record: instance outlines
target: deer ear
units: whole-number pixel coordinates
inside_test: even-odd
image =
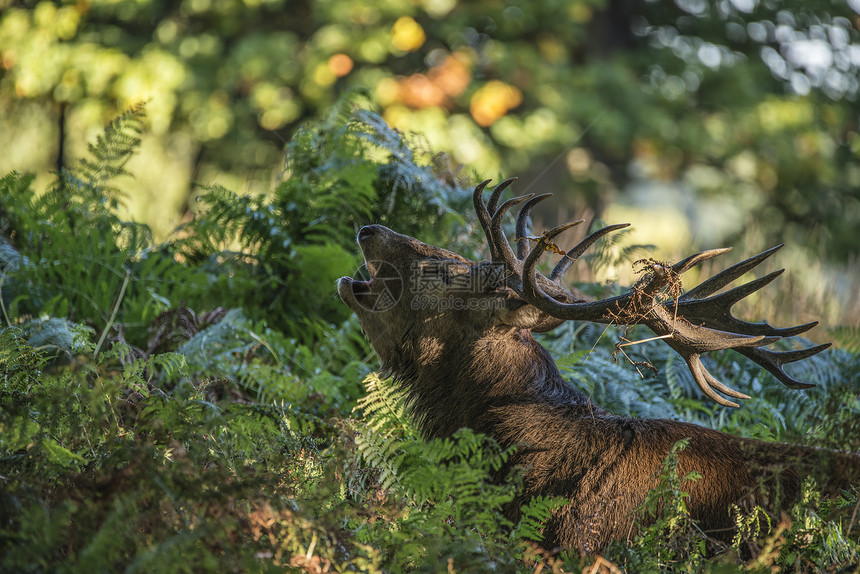
[[[498,323],[522,329],[527,329],[537,332],[545,332],[553,329],[560,325],[565,320],[555,318],[541,311],[535,307],[517,298],[510,298],[505,302],[505,306],[498,315]]]

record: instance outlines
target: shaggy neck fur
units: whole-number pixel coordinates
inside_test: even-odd
[[[511,404],[566,405],[569,416],[576,417],[579,410],[583,416],[596,410],[587,397],[564,381],[548,352],[525,329],[496,328],[480,336],[469,337],[466,332],[457,340],[444,342],[432,337],[405,337],[400,355],[385,366],[407,392],[408,402],[422,432],[428,438],[449,436],[461,427],[468,427],[479,432],[497,436],[497,410]]]

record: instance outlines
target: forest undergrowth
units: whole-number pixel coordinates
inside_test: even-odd
[[[732,544],[715,548],[690,518],[683,500],[686,478],[677,475],[677,452],[667,458],[657,487],[639,511],[654,525],[642,527],[598,557],[537,547],[542,525],[560,500],[533,499],[516,525],[503,517],[502,509],[521,489],[520,473],[492,480],[513,451],[465,428],[447,440],[422,440],[395,388],[373,370],[378,365],[354,318],[336,296],[335,279],[360,268],[354,233],[361,224],[372,221],[479,258],[480,233],[469,213],[470,191],[444,156],[431,154],[419,138],[392,131],[377,115],[347,98],[325,118],[302,129],[287,146],[285,175],[269,195],[245,197],[219,187],[201,187],[195,217],[157,244],[146,226],[119,217],[126,163],[138,146],[146,111],[137,106],[112,122],[80,162],[58,174],[48,190],[33,190],[33,175],[10,173],[0,179],[0,559],[2,572],[620,572],[853,572],[860,563],[860,501],[856,490],[826,500],[809,481],[792,511],[770,522],[736,510],[738,534]],[[543,337],[566,378],[604,408],[621,415],[681,419],[743,436],[860,451],[860,334],[850,328],[839,329],[836,347],[796,365],[794,373],[818,385],[802,394],[783,387],[743,356],[724,352],[706,364],[718,379],[755,396],[738,410],[704,403],[683,361],[659,341],[636,346],[635,354],[657,368],[642,374],[614,351],[620,332],[600,326],[572,322]],[[606,252],[598,250],[586,264],[605,264]],[[588,285],[582,288],[606,292],[616,286]]]

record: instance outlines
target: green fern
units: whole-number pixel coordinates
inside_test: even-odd
[[[63,187],[81,186],[92,190],[95,196],[105,198],[111,207],[116,208],[122,196],[119,188],[111,183],[118,177],[131,175],[124,168],[140,145],[145,115],[145,103],[138,103],[113,120],[105,129],[103,134],[98,136],[95,144],[88,144],[89,158],[81,158],[78,166],[71,171],[61,173],[61,179],[64,183]]]
[[[355,439],[357,450],[366,463],[380,472],[379,481],[382,489],[388,489],[401,482],[401,474],[412,458],[414,463],[414,453],[409,452],[408,445],[419,440],[417,429],[412,425],[407,412],[405,401],[405,392],[396,388],[389,380],[384,380],[376,373],[371,373],[364,380],[366,395],[358,400],[356,409],[362,410],[365,425]]]
[[[856,512],[860,502],[856,493],[845,492],[835,499],[823,499],[813,479],[807,479],[802,486],[798,502],[790,511],[791,522],[785,534],[786,544],[780,551],[780,558],[789,562],[799,563],[802,557],[803,561],[813,564],[819,571],[841,571],[839,567],[850,569],[856,566],[860,556],[860,540],[857,536]],[[849,532],[852,527],[855,531]]]
[[[521,507],[521,517],[520,521],[513,532],[513,537],[538,543],[542,542],[543,536],[543,527],[545,523],[557,509],[569,502],[566,498],[560,497],[551,497],[539,496],[533,498],[526,504]]]
[[[4,385],[7,390],[20,392],[25,391],[32,385],[37,384],[42,373],[48,362],[45,355],[27,343],[26,335],[22,329],[15,327],[0,328],[0,371]]]

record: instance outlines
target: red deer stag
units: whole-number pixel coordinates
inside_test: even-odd
[[[377,225],[362,227],[357,238],[371,276],[369,282],[342,277],[337,284],[340,297],[354,311],[385,369],[405,388],[412,411],[426,437],[444,437],[465,426],[493,437],[502,444],[519,446],[511,463],[525,467],[524,493],[507,513],[516,520],[519,506],[536,495],[563,496],[571,501],[553,514],[544,529],[544,547],[569,546],[590,553],[598,552],[609,540],[630,535],[634,510],[654,486],[661,463],[677,440],[690,439],[680,456],[679,473],[701,472],[701,479],[684,484],[689,490],[688,508],[703,530],[722,540],[731,535],[730,504],[748,501],[771,505],[777,491],[784,505],[796,496],[807,466],[823,467],[831,488],[860,482],[860,456],[740,438],[684,422],[618,417],[601,409],[563,379],[548,352],[530,334],[548,331],[571,319],[622,325],[644,324],[683,357],[698,386],[711,399],[723,405],[738,406],[721,395],[742,399],[749,397],[720,383],[707,371],[699,357],[707,352],[733,348],[753,360],[790,388],[808,388],[785,372],[783,365],[815,355],[830,345],[785,352],[765,350],[764,345],[810,330],[816,323],[784,328],[738,320],[729,311],[736,302],[771,282],[781,270],[716,295],[718,291],[775,253],[776,247],[732,266],[681,295],[679,276],[699,263],[725,253],[730,249],[705,250],[668,267],[653,262],[645,277],[623,295],[596,301],[561,284],[564,273],[597,239],[628,224],[608,226],[591,234],[563,256],[548,278],[535,269],[545,250],[558,251],[554,239],[579,221],[550,229],[529,250],[526,225],[532,207],[551,194],[520,196],[498,205],[502,192],[513,180],[498,184],[486,206],[482,196],[488,180],[474,190],[474,204],[491,250],[491,262],[476,262]],[[502,219],[510,208],[523,202],[516,224],[515,254],[502,229]]]

